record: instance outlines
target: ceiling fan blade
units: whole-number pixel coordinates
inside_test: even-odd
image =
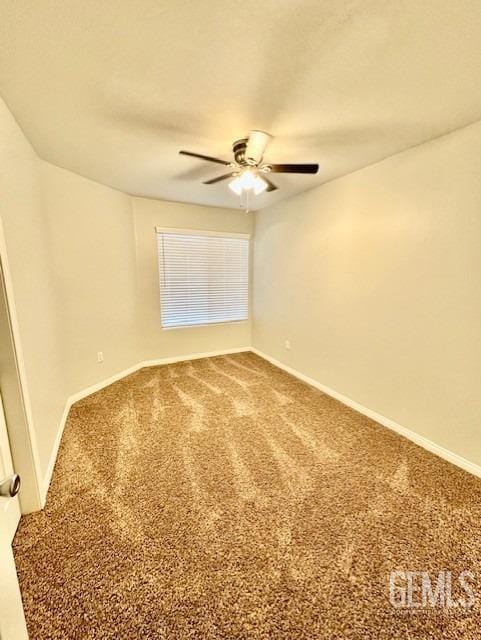
[[[277,190],[278,188],[274,183],[267,178],[265,174],[263,176],[262,174],[262,179],[266,182],[268,186],[267,187],[266,192],[271,192]]]
[[[211,162],[217,163],[222,165],[229,166],[231,163],[227,161],[221,159],[206,155],[196,153],[183,150],[180,150],[179,153],[180,154],[197,158]]]
[[[288,173],[311,174],[315,174],[318,172],[319,166],[318,164],[269,164],[272,173]]]
[[[213,184],[218,182],[235,176],[237,174],[233,173],[229,173],[203,182],[203,184]]]

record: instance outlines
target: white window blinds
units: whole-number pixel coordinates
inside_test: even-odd
[[[157,234],[158,259],[160,282],[161,323],[163,328],[198,325],[246,320],[248,316],[248,285],[249,237],[242,235],[227,235],[203,232],[158,229]]]

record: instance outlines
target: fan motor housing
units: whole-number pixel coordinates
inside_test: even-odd
[[[236,163],[242,166],[246,165],[245,153],[247,145],[248,139],[244,138],[238,140],[234,142],[232,147]]]

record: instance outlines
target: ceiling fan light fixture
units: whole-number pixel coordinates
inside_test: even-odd
[[[258,195],[267,189],[267,182],[251,170],[246,168],[242,173],[229,183],[229,187],[235,194],[240,196],[243,191],[254,191],[255,195]]]
[[[264,192],[267,188],[268,187],[267,182],[257,175],[255,179],[254,190],[255,194],[258,195]]]
[[[243,187],[242,182],[240,177],[237,177],[230,182],[229,183],[229,187],[235,194],[240,196],[243,190]]]

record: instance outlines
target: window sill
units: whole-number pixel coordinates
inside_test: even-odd
[[[161,331],[168,331],[188,329],[202,328],[211,327],[215,327],[229,325],[235,325],[244,324],[250,321],[248,317],[247,319],[241,320],[227,321],[212,323],[185,325],[166,327],[161,327]]]

